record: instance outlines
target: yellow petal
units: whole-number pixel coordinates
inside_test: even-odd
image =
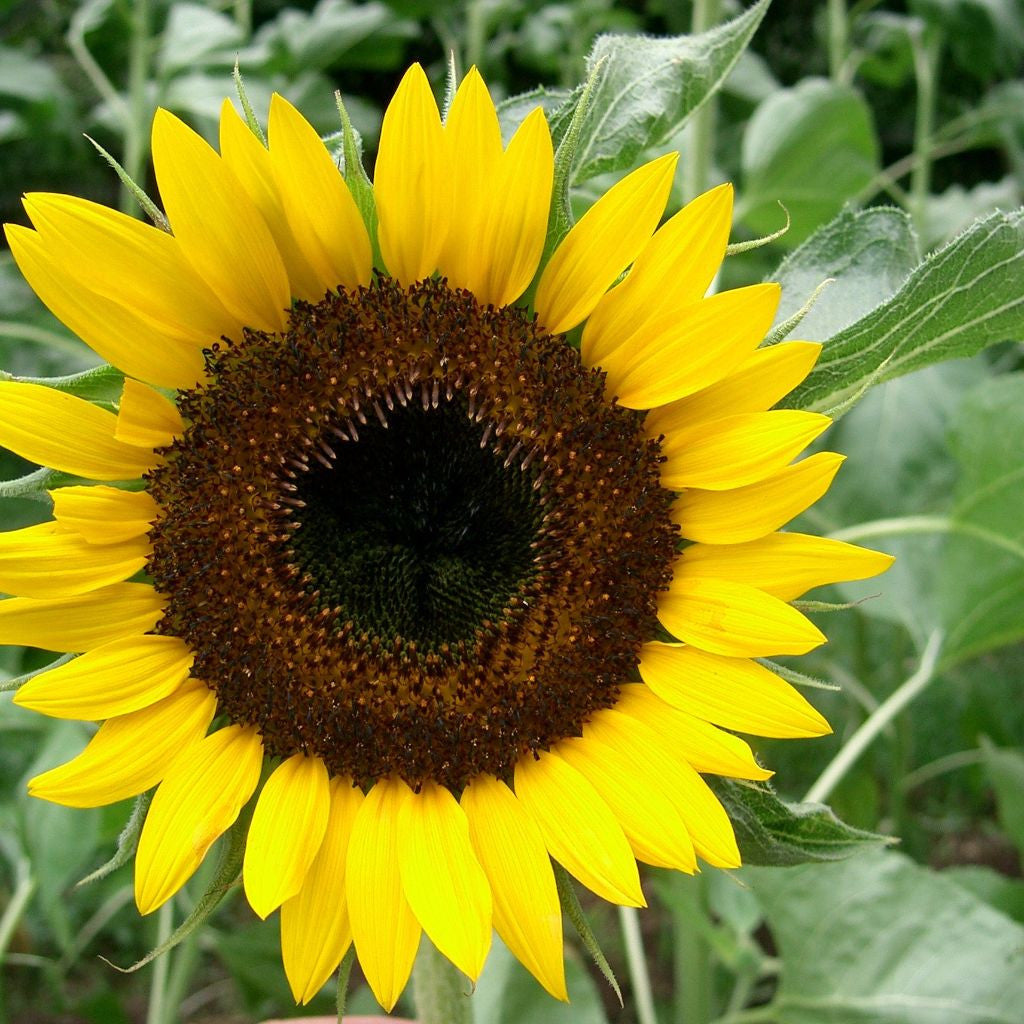
[[[48,251],[35,231],[16,225],[6,225],[6,234],[18,267],[34,291],[53,314],[100,356],[126,373],[162,387],[190,388],[205,375],[201,348],[188,338],[166,326],[158,325],[117,302],[94,293],[70,275],[59,253]]]
[[[398,779],[385,779],[377,782],[359,808],[352,830],[346,864],[346,890],[352,933],[361,967],[373,994],[386,1011],[390,1011],[407,983],[422,930],[403,892],[398,856],[398,823],[400,808],[411,791]]]
[[[675,578],[667,593],[659,596],[659,619],[675,638],[712,653],[741,657],[760,657],[785,654],[803,654],[825,642],[825,636],[796,609],[774,597],[747,585],[719,580],[690,580]]]
[[[115,429],[115,437],[124,443],[151,449],[170,445],[184,431],[184,424],[176,406],[158,392],[144,384],[130,378],[125,379]]]
[[[48,492],[54,503],[54,515],[59,527],[79,534],[92,544],[100,545],[113,544],[147,535],[158,513],[156,502],[146,491],[126,491],[119,488],[96,485],[63,487]]]
[[[518,762],[515,769],[515,794],[538,826],[551,855],[582,883],[603,898],[620,905],[645,906],[635,860],[622,829],[608,805],[580,772],[551,751],[541,752],[538,759],[529,754]]]
[[[258,916],[264,919],[285,901],[299,892],[311,864],[318,851],[326,829],[330,806],[329,784],[327,770],[319,758],[296,754],[280,764],[268,778],[259,797],[248,833],[243,868],[243,882],[248,901]]]
[[[700,773],[762,781],[774,774],[758,765],[748,744],[737,737],[668,704],[642,683],[622,686],[616,709],[631,718],[642,721],[664,737],[682,757]]]
[[[68,719],[99,720],[127,714],[148,706],[168,696],[179,688],[187,678],[194,656],[182,640],[172,636],[142,635],[113,641],[26,682],[14,696],[14,703],[52,717]]]
[[[673,504],[671,514],[684,537],[700,542],[730,544],[752,540],[772,532],[817,501],[827,490],[845,457],[821,451],[760,481],[730,490],[716,490],[686,489]]]
[[[447,788],[427,781],[418,793],[409,794],[402,807],[399,820],[398,854],[403,890],[413,912],[435,947],[473,981],[478,978],[490,946],[492,917],[491,893],[486,877],[473,852],[466,815]]]
[[[155,465],[157,460],[152,452],[115,440],[116,415],[71,394],[40,385],[13,381],[2,381],[0,385],[0,444],[28,460],[70,474],[100,480],[125,480],[137,478]]]
[[[378,215],[378,238],[383,258],[390,274],[405,286],[431,275],[437,266],[451,219],[450,197],[446,180],[446,145],[437,106],[421,66],[417,62],[408,69],[384,115],[374,177],[374,192]]]
[[[585,365],[598,365],[607,353],[621,345],[632,345],[639,334],[646,333],[649,321],[660,314],[682,308],[702,298],[718,270],[725,253],[732,217],[733,186],[724,184],[698,196],[660,227],[642,249],[627,277],[601,299],[584,327],[581,349]]]
[[[761,480],[783,468],[808,444],[828,427],[832,420],[820,414],[791,410],[776,410],[762,413],[741,414],[697,424],[666,435],[661,447],[666,459],[662,466],[662,482],[665,487],[675,490],[692,487],[720,490],[735,488]]]
[[[168,769],[150,805],[140,838],[135,860],[135,900],[140,913],[147,914],[157,909],[180,889],[197,869],[212,844],[233,824],[258,784],[263,757],[263,745],[255,728],[232,725],[215,732],[181,752]]]
[[[305,301],[318,302],[332,285],[320,278],[300,249],[283,208],[268,150],[237,113],[229,100],[225,99],[222,103],[220,125],[220,149],[223,160],[235,174],[241,186],[268,225],[287,272],[290,294]]]
[[[553,151],[550,133],[543,111],[538,108],[525,119],[511,140],[498,168],[485,227],[476,249],[482,255],[474,264],[472,283],[468,285],[482,304],[509,305],[524,293],[536,273],[545,242],[553,179]]]
[[[739,544],[716,545],[694,544],[686,548],[676,566],[677,579],[725,579],[755,587],[785,601],[793,600],[812,588],[830,583],[869,578],[885,571],[893,562],[892,556],[835,540],[797,533],[773,533],[759,539]]]
[[[642,646],[639,669],[642,679],[660,697],[671,705],[725,728],[755,735],[783,738],[793,738],[825,735],[832,731],[827,722],[797,690],[763,666],[749,659],[724,657],[683,645],[652,642]]]
[[[336,777],[330,781],[330,808],[328,822],[320,848],[309,869],[300,892],[282,905],[280,918],[282,959],[292,993],[297,1003],[306,1004],[317,994],[343,958],[352,941],[346,897],[346,857],[355,817],[363,800],[363,794],[347,779]]]
[[[439,270],[452,287],[466,288],[476,293],[475,284],[485,276],[492,253],[488,239],[483,238],[490,207],[508,203],[508,197],[496,189],[496,178],[503,153],[501,134],[495,107],[477,69],[473,66],[459,85],[447,116],[444,132],[450,161],[449,182],[454,213],[439,261]]]
[[[78,534],[60,531],[55,522],[42,524],[0,534],[0,590],[21,597],[42,599],[74,597],[96,591],[126,579],[143,567],[151,548],[148,538],[141,536],[115,544],[97,545],[91,544]]]
[[[683,820],[667,795],[657,784],[657,780],[646,775],[633,756],[635,743],[625,749],[602,741],[601,721],[616,712],[599,710],[584,727],[583,737],[564,740],[554,748],[556,753],[581,773],[609,806],[622,828],[637,859],[656,866],[693,872],[696,866],[694,848]]]
[[[146,708],[110,719],[102,725],[86,747],[76,758],[31,780],[28,787],[30,795],[68,806],[93,807],[114,803],[147,791],[159,782],[180,753],[190,749],[202,740],[216,711],[216,697],[204,684],[193,680],[186,683],[170,695]]]
[[[565,978],[560,902],[548,853],[539,829],[506,785],[492,776],[480,775],[464,789],[460,802],[467,818],[474,851],[487,877],[493,897],[494,926],[506,945],[553,997],[568,1000]]]
[[[650,436],[666,435],[701,421],[716,419],[730,415],[765,411],[787,394],[806,377],[816,361],[822,348],[820,344],[802,341],[793,341],[755,350],[726,377],[686,397],[651,412],[645,420],[645,429]]]
[[[734,867],[739,865],[740,859],[731,825],[725,811],[707,785],[674,745],[667,743],[660,734],[638,719],[615,714],[594,716],[592,735],[608,746],[621,751],[625,763],[631,765],[631,771],[648,780],[650,785],[672,802],[687,828],[696,853],[707,862],[720,867]]]
[[[655,408],[693,393],[725,377],[756,349],[773,320],[780,296],[778,284],[761,284],[723,292],[651,321],[649,329],[628,345],[622,345],[607,354],[601,364],[607,375],[606,393],[617,396],[620,404],[633,409]]]
[[[590,208],[560,243],[543,272],[537,290],[535,305],[541,327],[553,334],[567,331],[588,317],[606,291],[632,262],[651,236],[664,210],[679,154],[673,153],[654,160],[634,171],[615,185]]]
[[[32,192],[25,197],[25,208],[49,251],[61,255],[61,266],[86,288],[169,328],[201,349],[226,335],[237,331],[239,324],[187,262],[176,239],[165,231],[130,216],[77,197]]]
[[[342,286],[352,289],[369,283],[372,264],[371,246],[365,225],[340,171],[315,130],[287,100],[275,93],[271,98],[268,129],[270,159],[283,209],[295,238],[305,258],[325,285],[321,293]]]
[[[239,324],[266,331],[282,330],[290,300],[287,275],[268,227],[229,167],[199,135],[168,111],[159,108],[154,118],[152,136],[153,159],[160,194],[175,236],[192,268],[208,283]]]
[[[153,627],[162,615],[165,600],[147,583],[116,583],[99,590],[77,597],[43,600],[19,597],[0,601],[0,644],[36,647],[52,651],[84,652],[119,638],[145,633]]]

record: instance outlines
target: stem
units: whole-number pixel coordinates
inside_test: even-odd
[[[980,763],[984,760],[984,751],[975,748],[967,750],[955,752],[932,761],[904,775],[901,780],[900,787],[903,791],[907,792],[931,780],[949,772]]]
[[[134,0],[132,7],[132,29],[130,42],[128,84],[128,101],[125,124],[124,168],[131,181],[139,182],[145,169],[145,143],[148,124],[147,84],[149,68],[149,0]],[[122,185],[120,207],[124,213],[138,214],[134,198],[129,189]]]
[[[465,60],[465,71],[474,66],[479,66],[483,61],[487,35],[487,10],[483,0],[471,0],[466,9],[466,23],[464,56]]]
[[[638,1024],[658,1024],[654,1006],[653,997],[637,910],[633,907],[619,906],[618,911],[624,940],[627,963],[635,999],[637,1019]]]
[[[465,988],[465,977],[446,957],[441,954],[427,937],[423,936],[413,969],[414,992],[418,1024],[473,1024],[472,1004]]]
[[[935,630],[929,637],[917,670],[873,712],[840,750],[805,796],[804,802],[823,802],[882,730],[927,687],[934,677],[934,673],[942,644],[943,634],[941,630]]]
[[[717,100],[712,95],[692,115],[687,129],[688,153],[683,166],[683,184],[684,200],[689,201],[704,192],[708,186],[714,149]],[[718,23],[721,16],[721,0],[694,0],[691,31],[695,35],[706,31]]]
[[[941,516],[929,516],[921,515],[875,520],[830,533],[829,538],[851,542],[855,542],[881,536],[945,533],[969,536],[1004,550],[1024,560],[1024,546],[1009,538],[968,522]]]
[[[836,83],[845,83],[845,66],[849,45],[849,28],[845,0],[828,0],[828,29],[829,61],[830,76]]]
[[[146,1019],[146,1024],[164,1024],[167,1020],[166,1000],[169,965],[167,955],[156,958],[153,968]],[[161,946],[171,936],[173,924],[173,901],[169,900],[158,910],[157,925],[157,933],[154,948]]]
[[[700,876],[693,876],[688,884],[680,886],[677,920],[684,924],[676,929],[675,944],[674,978],[676,991],[675,1008],[675,1024],[707,1024],[711,1017],[709,992],[710,976],[710,959],[706,940],[696,922],[706,916],[704,884]],[[692,922],[687,928],[686,922]]]
[[[2,964],[13,934],[23,914],[37,887],[37,880],[30,872],[27,861],[21,861],[17,866],[18,881],[0,920],[0,964]]]
[[[917,87],[917,98],[914,134],[914,153],[915,161],[911,176],[910,190],[911,214],[918,231],[922,229],[928,197],[930,192],[933,155],[932,147],[937,101],[937,76],[938,62],[941,46],[941,37],[937,32],[926,29],[921,35],[911,32],[910,36]]]

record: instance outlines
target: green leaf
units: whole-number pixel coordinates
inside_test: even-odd
[[[859,93],[845,86],[821,79],[807,79],[790,89],[776,91],[760,104],[750,121],[743,139],[742,158],[743,189],[735,217],[755,231],[766,233],[778,226],[777,202],[781,202],[791,214],[792,226],[782,243],[793,247],[810,235],[816,226],[831,219],[851,199],[871,182],[879,170],[879,145],[868,106]]]
[[[838,864],[802,866],[781,871],[762,868],[743,869],[741,877],[751,884],[762,905],[782,960],[781,983],[772,1006],[772,1021],[789,1024],[1019,1024],[1024,1003],[1023,928],[974,897],[956,883],[919,866],[896,852],[869,852]]]
[[[41,385],[72,394],[93,403],[110,406],[119,402],[124,384],[124,373],[109,365],[104,364],[78,373],[55,377],[35,377],[11,375],[0,370],[0,381],[10,380]]]
[[[782,285],[782,298],[775,322],[782,323],[797,312],[817,287],[830,278],[833,282],[824,289],[799,326],[799,337],[814,340],[828,338],[862,317],[864,313],[895,293],[921,259],[909,217],[895,208],[873,208],[865,211],[844,210],[831,222],[820,228],[788,256],[768,279]]]
[[[1024,854],[1024,750],[996,747],[988,739],[983,737],[981,746],[988,775],[996,795],[999,822],[1004,832],[1020,851]]]
[[[918,265],[895,295],[829,339],[818,363],[804,383],[783,403],[789,407],[825,411],[841,404],[867,385],[878,383],[940,361],[972,355],[993,343],[1024,337],[1024,210],[1008,214],[996,213],[972,225],[965,233]]]
[[[869,845],[892,842],[888,838],[854,828],[839,820],[828,807],[818,804],[797,804],[782,802],[769,787],[745,785],[711,776],[708,781],[725,808],[733,824],[744,864],[772,866],[789,866],[809,862],[834,861],[848,857]]]
[[[606,1024],[607,1019],[598,990],[583,964],[570,948],[566,960],[566,978],[570,999],[568,1004],[552,999],[500,941],[495,939],[484,968],[473,994],[474,1019],[484,1024]]]
[[[749,42],[765,14],[770,0],[759,0],[738,17],[697,36],[686,35],[664,38],[622,35],[599,35],[586,61],[588,75],[604,61],[604,67],[583,126],[574,164],[573,184],[582,183],[599,174],[624,170],[639,163],[644,154],[671,139],[694,111],[718,90]]]
[[[229,65],[234,62],[238,48],[244,41],[244,33],[237,23],[228,16],[196,3],[178,2],[171,6],[156,64],[162,74],[169,76],[179,71]]]

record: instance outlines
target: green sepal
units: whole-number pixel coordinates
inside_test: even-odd
[[[76,887],[82,887],[105,877],[129,861],[135,854],[141,832],[152,797],[152,791],[139,795],[136,799],[130,816],[118,838],[116,853],[99,868],[76,883]]]
[[[787,337],[803,320],[811,310],[823,291],[835,282],[835,278],[826,278],[815,289],[811,295],[800,309],[770,331],[763,344],[765,347],[777,344]]]
[[[836,684],[802,673],[788,666],[782,665],[766,659],[755,659],[791,685],[834,692],[841,692],[841,687]]]
[[[77,477],[44,467],[12,480],[0,481],[0,499],[15,498],[37,501],[49,505],[53,502],[48,492],[54,488],[82,482],[82,478]]]
[[[105,364],[73,374],[53,377],[16,376],[0,370],[0,382],[12,382],[36,384],[71,394],[105,408],[114,408],[119,403],[124,384],[124,373],[112,366]]]
[[[68,663],[77,656],[72,653],[62,655],[46,665],[12,678],[0,681],[0,692],[6,692],[15,691],[28,681],[44,673]]]
[[[788,803],[779,799],[771,787],[763,783],[755,784],[708,776],[706,780],[724,807],[733,825],[743,863],[764,866],[789,866],[810,862],[826,862],[844,859],[867,847],[893,843],[898,840],[855,828],[843,822],[825,805],[813,803]]]
[[[142,187],[133,180],[123,166],[98,142],[86,133],[85,138],[90,142],[116,173],[121,182],[130,193],[155,226],[166,232],[170,233],[171,229],[169,222],[163,213]]]
[[[620,1005],[624,1005],[620,986],[583,912],[571,878],[566,870],[556,862],[552,862],[561,907],[575,929],[584,947],[615,993]]]
[[[350,945],[341,961],[337,971],[336,988],[336,1008],[338,1024],[343,1024],[343,1020],[347,1001],[348,988],[352,969],[355,958],[355,945]]]
[[[361,138],[353,126],[340,92],[336,90],[335,97],[338,112],[342,123],[341,142],[342,174],[363,220],[371,243],[374,267],[383,267],[378,238],[378,220],[372,183],[363,166]]]
[[[604,67],[604,61],[599,61],[592,68],[587,80],[578,94],[573,94],[574,105],[571,119],[557,145],[554,155],[553,184],[547,234],[543,254],[538,271],[538,276],[557,246],[573,226],[574,220],[571,208],[570,195],[574,164],[583,126],[590,108],[595,90]]]
[[[788,210],[780,200],[778,204],[781,208],[785,216],[785,223],[782,227],[771,233],[757,238],[730,244],[726,248],[726,256],[736,255],[763,247],[781,238],[789,231],[791,224],[791,218]],[[812,296],[811,303],[814,297]]]
[[[249,821],[248,816],[242,815],[225,834],[224,843],[215,875],[209,886],[182,924],[162,943],[128,968],[121,968],[111,964],[114,968],[122,973],[133,973],[174,948],[206,922],[229,891],[239,884]]]
[[[855,601],[847,602],[827,602],[812,600],[796,600],[791,603],[794,608],[805,613],[825,613],[847,611],[857,607],[870,598],[862,598]]]
[[[240,70],[237,58],[233,70],[233,77],[238,97],[243,109],[247,126],[266,148],[268,144],[266,136],[250,102]]]

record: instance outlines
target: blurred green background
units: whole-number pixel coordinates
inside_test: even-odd
[[[1008,337],[979,356],[933,366],[877,388],[834,428],[823,444],[850,457],[833,490],[797,527],[855,538],[900,555],[899,565],[882,579],[822,597],[864,602],[820,621],[832,642],[797,667],[840,686],[808,693],[835,726],[833,737],[797,743],[755,743],[783,798],[799,799],[865,718],[924,665],[921,693],[882,733],[830,794],[836,813],[855,826],[899,837],[901,853],[868,853],[838,865],[744,869],[736,879],[710,870],[697,881],[652,870],[646,876],[652,907],[641,919],[658,1020],[666,1024],[825,1024],[1021,1024],[1024,968],[1024,683],[1024,394],[1020,338]],[[1024,187],[1024,7],[1016,0],[910,0],[906,3],[775,2],[712,104],[658,148],[684,154],[671,205],[725,179],[737,183],[735,241],[758,237],[793,221],[781,239],[728,259],[721,288],[759,281],[844,208],[898,207],[910,218],[844,219],[782,266],[788,314],[829,274],[836,278],[798,334],[825,338],[890,296],[920,258],[944,245],[979,216],[1020,206]],[[326,137],[339,129],[333,93],[340,88],[371,168],[382,112],[405,66],[418,59],[441,96],[449,53],[460,71],[479,65],[497,101],[543,86],[552,106],[584,76],[586,57],[600,32],[676,35],[740,14],[737,3],[498,0],[322,0],[318,3],[0,0],[0,216],[23,224],[22,192],[65,191],[133,211],[133,205],[88,135],[151,189],[147,131],[155,107],[169,107],[214,141],[220,101],[231,94],[236,59],[260,117],[273,90],[284,93]],[[259,923],[238,898],[228,898],[210,925],[154,966],[127,975],[115,971],[145,955],[167,923],[136,916],[127,865],[81,889],[74,883],[108,859],[131,807],[78,812],[27,799],[25,779],[79,751],[91,730],[23,712],[0,698],[0,1018],[21,1024],[164,1024],[171,1021],[241,1024],[276,1015],[297,1016],[279,962],[276,919]],[[477,1024],[628,1024],[642,1019],[615,909],[584,902],[626,996],[623,1008],[569,936],[571,1006],[554,1005],[502,949],[493,954],[476,997]],[[5,251],[0,253],[0,367],[16,375],[68,374],[96,361],[33,297]],[[12,499],[1,510],[5,530],[47,517],[44,505]],[[11,678],[49,661],[41,651],[0,651],[0,669]],[[617,175],[592,177],[573,192],[574,205],[584,209]],[[367,1012],[375,1005],[356,975],[350,1006]],[[175,902],[178,921],[204,887],[201,877]],[[6,454],[0,472],[9,479],[32,467]],[[311,1009],[332,1012],[329,988]],[[981,317],[987,300],[983,284],[974,286]],[[930,663],[928,640],[946,638]]]

